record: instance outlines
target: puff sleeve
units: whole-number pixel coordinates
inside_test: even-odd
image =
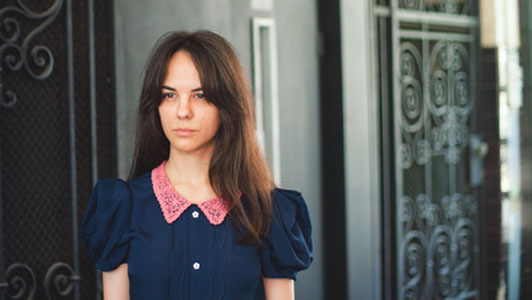
[[[89,257],[95,262],[96,268],[102,271],[110,271],[115,269],[121,264],[127,262],[127,258],[129,250],[130,228],[130,223],[132,204],[132,197],[129,186],[127,183],[120,179],[100,179],[93,188],[91,196],[81,224],[80,235],[82,243]]]
[[[308,268],[313,260],[310,217],[307,206],[300,192],[296,191],[276,188],[272,191],[273,213],[272,220],[269,233],[265,240],[261,251],[262,275],[268,278],[290,278],[296,280],[297,272]]]

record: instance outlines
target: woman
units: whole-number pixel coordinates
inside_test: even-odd
[[[306,203],[299,192],[275,187],[256,139],[251,96],[239,61],[230,44],[220,36],[208,31],[193,32],[171,32],[162,37],[156,45],[147,64],[138,112],[135,156],[128,181],[117,179],[100,179],[94,188],[81,225],[81,238],[86,251],[103,273],[104,300],[125,299],[290,299],[294,299],[293,283],[298,271],[308,268],[312,261],[311,223]]]

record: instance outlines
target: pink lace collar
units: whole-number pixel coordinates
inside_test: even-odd
[[[155,195],[159,203],[165,219],[170,224],[175,221],[187,208],[193,204],[177,193],[173,186],[166,175],[165,166],[166,161],[163,161],[159,166],[152,170],[151,175],[152,184]],[[212,225],[218,225],[222,223],[225,217],[231,208],[227,209],[225,204],[222,198],[217,197],[198,204],[197,204]]]

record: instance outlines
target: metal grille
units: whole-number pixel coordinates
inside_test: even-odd
[[[399,8],[412,10],[432,12],[469,15],[472,11],[473,0],[399,0]]]
[[[472,92],[473,70],[470,47],[469,36],[456,40],[435,37],[431,40],[431,33],[424,32],[419,39],[406,38],[399,38],[399,77],[396,88],[397,99],[398,128],[397,132],[399,187],[402,191],[398,196],[398,239],[399,243],[398,264],[399,285],[401,296],[406,299],[440,299],[452,297],[467,298],[477,296],[479,242],[478,238],[477,201],[473,196],[465,175],[468,171],[469,155],[468,148],[470,131],[469,126],[474,96]]]
[[[394,193],[384,193],[386,201],[394,201],[394,205],[382,205],[396,222],[387,225],[395,226],[395,238],[385,241],[389,248],[394,247],[395,251],[384,252],[392,258],[389,262],[395,270],[384,267],[384,271],[395,271],[394,283],[385,283],[386,288],[396,288],[397,296],[384,292],[385,297],[403,299],[470,299],[479,297],[479,273],[480,267],[478,221],[478,200],[470,179],[470,140],[473,136],[472,127],[475,105],[475,91],[476,45],[478,21],[475,15],[477,1],[459,0],[392,0],[390,6],[378,5],[374,9],[378,35],[379,58],[390,58],[391,64],[380,62],[380,89],[383,119],[389,109],[392,113],[393,122],[382,119],[384,138],[392,139],[393,153],[383,148],[384,155],[393,155],[393,171]],[[389,80],[384,74],[393,73]],[[387,125],[391,132],[386,135]]]
[[[97,143],[93,143],[91,124],[96,122],[108,125],[114,121],[114,103],[112,91],[112,51],[109,51],[111,26],[109,13],[110,4],[103,0],[94,0],[94,10],[100,13],[93,26],[95,39],[93,46],[96,50],[96,61],[89,56],[89,1],[45,1],[8,1],[0,7],[0,88],[2,95],[0,107],[0,193],[2,221],[2,254],[0,299],[94,299],[98,292],[94,267],[77,242],[77,232],[93,183],[95,173],[102,177],[111,177],[117,173],[114,163],[114,136],[112,130],[98,130]],[[95,76],[97,115],[90,115],[91,78],[89,67],[99,61]],[[67,34],[68,20],[72,21],[72,35]],[[90,167],[95,158],[100,168]],[[94,144],[98,144],[98,155],[94,155]],[[69,87],[74,92],[72,100],[69,95]],[[69,69],[69,54],[73,63]]]

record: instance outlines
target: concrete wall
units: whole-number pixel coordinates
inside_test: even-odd
[[[311,268],[307,271],[300,273],[296,285],[297,299],[322,299],[322,282],[320,189],[319,116],[317,32],[316,2],[301,0],[286,1],[276,0],[271,11],[257,11],[251,9],[251,0],[162,0],[149,2],[140,0],[115,0],[115,34],[118,158],[119,177],[125,178],[130,168],[133,151],[135,120],[135,110],[138,104],[142,78],[142,70],[150,50],[155,42],[163,33],[173,30],[191,30],[206,29],[214,31],[224,36],[234,45],[238,52],[245,70],[250,76],[251,68],[251,45],[250,22],[252,17],[272,17],[276,19],[279,69],[279,95],[281,166],[281,186],[297,189],[303,193],[310,209],[313,223],[313,238],[315,254],[315,260]]]

